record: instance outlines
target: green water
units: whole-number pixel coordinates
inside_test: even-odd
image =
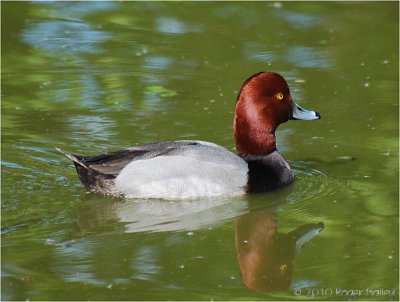
[[[398,300],[399,270],[398,142],[399,112],[399,38],[398,2],[36,2],[1,2],[2,145],[1,196],[2,213],[1,300],[298,300]],[[322,120],[309,122],[291,121],[279,127],[277,135],[279,149],[288,160],[296,175],[296,183],[282,191],[254,196],[180,201],[126,201],[85,193],[71,162],[56,151],[56,146],[81,154],[93,155],[138,144],[175,139],[198,139],[210,141],[234,150],[232,123],[235,98],[242,83],[248,76],[263,70],[279,72],[287,78],[294,98],[304,108],[320,111]],[[245,282],[244,274],[254,274],[260,270],[271,287],[263,290]],[[314,235],[297,254],[292,230]],[[253,238],[249,245],[254,256],[248,263],[242,256],[247,239]]]

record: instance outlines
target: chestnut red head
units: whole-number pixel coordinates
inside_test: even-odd
[[[319,113],[303,109],[293,102],[288,85],[284,78],[279,74],[271,72],[261,72],[252,76],[244,82],[239,93],[236,103],[234,122],[234,134],[237,151],[242,157],[248,157],[267,154],[276,150],[275,131],[278,125],[292,119],[302,119],[306,120],[319,119],[320,117]]]

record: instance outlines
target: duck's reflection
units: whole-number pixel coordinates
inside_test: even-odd
[[[305,243],[317,235],[324,227],[323,223],[305,224],[288,233],[279,233],[277,226],[277,216],[274,210],[277,206],[281,207],[284,203],[275,204],[265,208],[265,202],[257,204],[263,209],[254,210],[246,199],[232,199],[177,201],[155,200],[140,201],[94,200],[81,206],[78,212],[80,229],[82,233],[109,235],[119,233],[137,233],[137,236],[146,236],[146,232],[161,233],[156,242],[177,234],[183,235],[182,231],[195,230],[202,230],[212,227],[218,228],[209,232],[219,232],[218,226],[227,221],[236,221],[235,235],[237,259],[243,283],[250,289],[259,292],[285,291],[291,285],[295,259]],[[213,246],[205,247],[199,240],[197,249],[202,251],[202,258],[215,258],[215,249],[219,249],[220,253],[228,253],[226,246]],[[156,248],[152,245],[151,249],[145,246],[145,250],[155,249],[159,252],[154,254],[154,258],[146,260],[159,264],[165,250],[161,247]],[[128,250],[133,247],[121,245],[119,249]],[[186,246],[185,238],[178,245]],[[134,251],[140,249],[136,245]]]
[[[119,232],[127,233],[148,232],[160,232],[185,231],[203,229],[215,226],[227,220],[234,219],[247,211],[247,204],[246,200],[239,198],[234,199],[230,198],[225,198],[211,199],[177,201],[152,199],[146,200],[107,201],[106,198],[103,203],[98,200],[83,205],[78,212],[80,229],[84,232],[92,230],[101,229],[112,221],[118,222],[120,225]],[[116,230],[115,225],[111,225],[112,230]]]
[[[265,292],[282,291],[288,289],[291,283],[294,264],[296,255],[299,253],[304,244],[320,232],[324,227],[323,223],[313,224],[305,224],[286,234],[279,234],[277,228],[277,218],[275,213],[267,210],[262,210],[255,212],[250,212],[240,217],[237,221],[235,237],[236,237],[237,258],[243,282],[249,289],[260,292]]]

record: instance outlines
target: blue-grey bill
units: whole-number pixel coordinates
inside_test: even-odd
[[[311,120],[320,119],[321,117],[319,113],[315,111],[312,111],[304,109],[294,102],[293,101],[293,106],[292,119],[297,120]]]
[[[309,241],[322,231],[324,227],[323,223],[319,223],[312,228],[306,233],[305,233],[300,237],[296,240],[296,255],[300,252],[301,248]]]

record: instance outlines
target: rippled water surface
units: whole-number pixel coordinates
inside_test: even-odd
[[[2,2],[2,121],[2,256],[2,300],[347,300],[398,300],[399,268],[398,169],[399,38],[398,2],[38,2]],[[131,201],[85,193],[71,162],[56,151],[55,147],[90,155],[155,141],[178,139],[200,139],[214,142],[233,150],[232,121],[235,98],[242,83],[248,76],[263,70],[279,72],[287,78],[294,99],[305,108],[320,111],[322,119],[314,122],[291,121],[279,127],[277,135],[278,146],[297,176],[293,186],[271,193],[251,196],[178,201],[150,200]]]

